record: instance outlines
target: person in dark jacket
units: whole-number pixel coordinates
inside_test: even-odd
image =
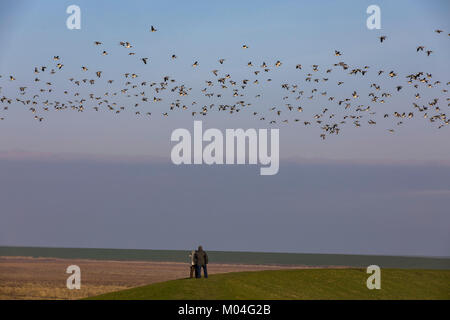
[[[196,276],[197,278],[201,278],[201,269],[203,268],[204,277],[208,279],[207,267],[208,261],[208,257],[207,253],[203,250],[202,246],[199,246],[197,251],[195,252],[194,257],[194,261],[196,268]]]

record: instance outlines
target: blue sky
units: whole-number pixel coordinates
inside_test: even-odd
[[[200,105],[212,103],[200,94],[206,79],[214,79],[210,71],[216,68],[238,79],[250,77],[246,64],[249,60],[255,63],[282,61],[283,66],[271,74],[272,84],[250,89],[252,94],[263,93],[265,99],[252,101],[252,109],[242,111],[239,116],[216,112],[202,118],[205,127],[226,128],[267,128],[269,123],[263,123],[252,115],[253,110],[267,114],[270,107],[282,104],[279,82],[297,83],[308,92],[315,86],[305,83],[304,76],[315,63],[324,68],[342,60],[353,66],[371,65],[371,70],[395,70],[402,78],[393,80],[369,75],[365,82],[337,72],[329,75],[331,81],[345,80],[345,84],[338,88],[330,84],[322,89],[338,97],[348,96],[355,90],[366,97],[372,79],[392,92],[405,75],[420,71],[429,72],[444,84],[449,81],[449,1],[443,1],[197,1],[193,2],[139,1],[6,1],[0,2],[0,76],[1,95],[16,97],[19,83],[34,88],[34,66],[53,65],[52,56],[59,55],[65,66],[52,80],[56,92],[72,87],[67,78],[82,76],[80,66],[88,65],[91,79],[96,70],[103,70],[105,79],[119,79],[115,88],[119,88],[124,72],[137,72],[142,80],[158,81],[166,74],[193,88],[192,99]],[[233,209],[227,228],[236,230],[236,242],[227,243],[226,230],[214,241],[208,238],[219,232],[217,224],[227,222],[228,212],[224,209],[209,217],[208,202],[199,201],[200,210],[189,212],[209,230],[185,246],[194,246],[202,239],[209,239],[213,249],[327,252],[449,255],[448,238],[450,222],[445,216],[450,188],[447,175],[450,167],[449,126],[439,129],[416,116],[390,135],[387,131],[395,120],[379,120],[377,126],[345,127],[339,135],[320,140],[318,129],[291,124],[270,126],[280,128],[280,176],[255,182],[253,201],[264,198],[268,202],[254,210],[247,208],[249,199],[229,191],[236,185],[260,179],[255,168],[224,169],[216,167],[204,168],[221,186],[218,191],[206,190],[205,195]],[[138,227],[157,220],[164,226],[177,223],[180,208],[171,202],[174,196],[170,191],[180,178],[196,180],[193,169],[170,166],[170,134],[176,127],[192,129],[193,119],[189,112],[174,112],[166,119],[160,115],[168,106],[152,105],[153,119],[137,118],[132,111],[117,115],[107,112],[47,112],[43,123],[38,123],[20,103],[0,115],[7,118],[0,123],[0,173],[4,178],[0,198],[9,212],[0,215],[4,222],[11,222],[14,227],[0,230],[0,244],[29,244],[159,248],[184,248],[183,238],[167,239],[147,235]],[[72,201],[85,195],[78,189],[90,183],[87,178],[73,190],[69,186],[76,184],[78,171],[94,172],[99,162],[107,166],[105,175],[120,172],[127,184],[119,192],[129,199],[123,203],[118,197],[105,198],[112,206],[103,206],[95,197],[73,203],[71,207],[49,200],[24,202],[20,208],[9,192],[33,185],[39,188],[39,200],[50,195],[42,190],[55,188],[56,178],[62,189],[69,188]],[[94,208],[98,219],[91,229],[86,227],[82,242],[75,233],[68,239],[63,238],[64,233],[31,232],[26,222],[31,219],[44,230],[62,210],[67,212],[54,222],[59,226],[76,217],[85,224]],[[150,175],[143,187],[153,190],[162,184],[167,192],[160,196],[166,203],[153,208],[142,196],[132,205],[132,189],[139,185],[134,171],[167,173],[156,178]],[[126,235],[137,235],[126,245],[111,239],[116,227],[102,231],[101,221],[107,220],[112,209],[117,225],[124,224],[120,214],[131,214],[136,224],[131,223]],[[415,91],[405,88],[385,105],[376,107],[378,113],[410,110]],[[377,3],[381,8],[382,30],[366,29],[366,7]],[[81,30],[68,30],[66,8],[73,3],[81,7]],[[10,161],[23,162],[25,171],[34,168],[45,175],[16,177],[22,170],[10,166]],[[119,40],[132,42],[137,58],[130,58],[118,44]],[[321,186],[307,191],[309,204],[305,208],[295,202],[298,193],[304,194],[310,185]],[[305,103],[305,117],[328,103],[324,101]],[[109,178],[101,176],[92,192],[113,187]],[[260,224],[246,246],[246,230],[255,219]],[[419,44],[434,49],[430,57],[416,53],[415,49]],[[325,221],[336,221],[335,234],[329,237],[321,231],[334,227]],[[440,91],[436,88],[423,95],[424,104]],[[279,226],[267,243],[263,240],[273,224]],[[194,187],[203,192],[200,183],[208,185],[212,182],[204,176]],[[187,199],[192,193],[179,189],[177,196]],[[293,191],[271,197],[277,188]],[[408,183],[398,183],[388,172],[400,172],[397,178]],[[294,66],[300,62],[305,69],[300,76]],[[294,175],[305,184],[301,186],[287,177]],[[298,230],[311,237],[297,235],[294,225],[304,225]],[[144,66],[138,57],[149,57],[150,63]],[[388,35],[387,41],[380,46],[379,35]],[[421,171],[433,173],[428,178],[416,174]],[[343,57],[334,57],[334,49],[343,52]],[[102,49],[93,45],[93,41],[103,41]],[[155,34],[148,31],[152,24],[159,30]],[[386,195],[385,186],[390,186],[393,196]],[[227,59],[223,67],[216,62],[220,58]],[[194,71],[191,65],[195,60],[201,63]],[[441,107],[449,109],[442,94]],[[335,193],[343,186],[349,194]],[[371,239],[356,243],[367,233]],[[354,172],[350,169],[355,163],[362,166]],[[326,183],[330,178],[337,179],[331,187]],[[174,52],[179,57],[175,62],[169,59]],[[329,198],[317,208],[312,204]],[[445,34],[437,35],[434,29],[443,29]],[[282,208],[280,220],[276,216],[277,208]],[[12,73],[17,83],[6,80]],[[110,169],[111,162],[124,166]],[[421,234],[422,246],[416,240],[417,234]],[[110,53],[105,57],[99,53],[104,49]],[[320,241],[308,232],[317,232]],[[249,50],[241,50],[244,43],[249,46]],[[232,170],[244,171],[241,177]],[[129,109],[129,101],[120,100]],[[332,111],[342,116],[342,109]],[[79,89],[86,95],[90,89]],[[381,174],[387,181],[376,179]],[[58,92],[53,99],[62,99]],[[378,213],[381,220],[373,220]],[[123,208],[120,212],[111,207]]]
[[[210,69],[218,68],[217,58],[227,58],[224,71],[243,78],[249,75],[244,66],[248,61],[273,63],[277,60],[283,61],[285,68],[272,76],[275,81],[287,81],[308,87],[293,67],[297,63],[307,66],[318,64],[325,67],[342,60],[352,65],[369,65],[374,68],[393,69],[402,75],[420,71],[428,71],[445,83],[449,71],[448,56],[449,45],[445,36],[439,37],[432,31],[437,28],[449,30],[446,14],[449,4],[445,1],[428,3],[406,1],[380,2],[382,13],[382,30],[368,30],[365,25],[367,2],[362,1],[324,2],[276,2],[267,1],[178,3],[173,5],[164,2],[132,1],[126,5],[112,1],[78,2],[82,12],[82,30],[68,30],[65,25],[66,16],[65,8],[73,2],[60,1],[56,3],[39,2],[4,1],[2,5],[0,39],[5,45],[0,55],[0,66],[3,76],[3,92],[8,93],[10,84],[5,79],[9,73],[32,87],[34,76],[32,71],[36,65],[51,65],[53,55],[61,55],[65,68],[54,85],[62,89],[68,89],[70,76],[81,76],[80,65],[88,65],[92,70],[104,70],[104,77],[116,78],[126,72],[139,72],[142,79],[155,80],[167,74],[194,87],[203,88],[205,79],[211,79]],[[66,152],[113,155],[127,154],[165,157],[171,148],[166,139],[174,128],[193,126],[190,114],[173,113],[168,122],[161,118],[151,122],[136,118],[131,111],[118,117],[112,114],[88,112],[77,115],[73,113],[50,113],[46,115],[47,122],[42,126],[25,114],[25,108],[17,108],[8,114],[8,120],[0,128],[2,136],[9,138],[0,145],[0,151],[21,150],[25,151]],[[342,131],[342,136],[318,144],[318,130],[299,128],[293,125],[281,126],[282,158],[315,157],[319,158],[421,160],[450,160],[450,149],[441,147],[446,141],[445,135],[420,119],[412,119],[394,137],[386,132],[393,122],[360,130],[349,127]],[[249,113],[244,116],[232,117],[217,113],[202,119],[210,127],[267,127]],[[256,110],[266,112],[271,106],[280,104],[280,88],[265,86],[264,102],[252,101]],[[333,86],[326,88],[330,94],[350,95],[354,88],[363,93],[368,91],[369,78],[362,86],[357,80],[347,79],[338,92]],[[151,62],[145,69],[138,59],[129,59],[117,43],[126,39],[135,45],[137,55],[149,57]],[[397,110],[409,111],[413,92],[405,90],[388,105]],[[415,48],[419,43],[433,48],[435,53],[428,58],[416,54]],[[104,58],[93,44],[94,40],[102,40],[110,55]],[[398,82],[388,79],[379,84],[392,90]],[[376,38],[385,33],[389,38],[382,47]],[[341,60],[333,56],[334,49],[341,50],[344,54]],[[168,56],[175,52],[180,58],[172,64]],[[148,33],[150,25],[158,26],[158,33]],[[193,72],[191,65],[197,59],[201,66]],[[244,52],[240,47],[246,42],[251,48]],[[372,148],[374,143],[385,145],[381,150]],[[201,103],[203,98],[199,95],[191,98]],[[330,79],[339,79],[340,75],[331,74]],[[305,111],[313,114],[314,106]],[[78,143],[80,137],[84,138],[82,144]]]

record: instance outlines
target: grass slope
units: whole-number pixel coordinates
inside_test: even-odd
[[[213,275],[206,279],[183,279],[164,282],[106,294],[89,298],[90,299],[117,299],[121,300],[162,299],[166,300],[185,299],[199,300],[218,299],[356,299],[450,299],[450,270],[416,270],[382,269],[381,274],[381,290],[369,290],[366,286],[366,281],[369,276],[364,269],[300,269],[298,270],[283,270],[229,273]]]

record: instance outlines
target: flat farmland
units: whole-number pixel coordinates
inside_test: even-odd
[[[181,262],[127,261],[94,260],[86,259],[43,258],[2,256],[0,260],[0,299],[78,299],[149,284],[171,280],[189,278],[189,264]],[[250,265],[240,264],[218,264],[210,263],[207,268],[210,274],[245,271],[254,271],[301,268],[301,266]],[[66,279],[70,276],[66,272],[66,268],[70,265],[78,265],[81,270],[81,290],[69,290],[66,286]]]

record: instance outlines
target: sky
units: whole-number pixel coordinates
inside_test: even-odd
[[[320,139],[319,130],[296,125],[270,125],[251,115],[254,110],[268,115],[270,106],[280,105],[280,87],[263,83],[260,88],[247,89],[253,94],[263,94],[263,100],[253,99],[251,108],[237,115],[215,112],[201,119],[205,128],[280,128],[280,172],[273,177],[261,177],[256,166],[175,166],[170,162],[171,132],[177,128],[193,129],[193,118],[189,112],[172,112],[167,118],[161,116],[168,105],[152,105],[151,119],[124,112],[119,115],[105,111],[77,111],[47,112],[43,123],[34,120],[27,108],[18,103],[0,114],[6,120],[0,121],[0,245],[23,245],[167,249],[189,249],[200,244],[211,250],[233,250],[450,256],[450,219],[448,206],[450,197],[450,169],[449,126],[440,129],[419,117],[408,120],[392,134],[388,133],[395,120],[377,119],[377,126],[345,127],[339,135]],[[16,83],[7,80],[13,74],[18,82],[35,91],[33,67],[54,64],[51,57],[59,55],[65,68],[52,78],[55,99],[63,99],[56,93],[72,87],[68,77],[82,77],[81,65],[87,65],[91,75],[101,69],[105,79],[119,79],[126,72],[137,72],[141,80],[158,81],[166,74],[193,88],[192,99],[201,105],[213,102],[199,94],[207,79],[213,79],[211,69],[222,69],[237,79],[248,78],[247,61],[272,64],[279,59],[284,65],[270,74],[274,83],[297,83],[309,93],[315,84],[307,84],[294,67],[300,62],[307,71],[314,63],[324,69],[339,61],[358,66],[370,65],[373,70],[394,70],[401,76],[421,71],[431,73],[444,84],[449,81],[449,40],[448,1],[227,1],[166,2],[162,1],[69,1],[47,2],[6,0],[0,3],[0,76],[0,96],[18,97]],[[369,76],[366,82],[346,76],[344,85],[338,88],[330,84],[323,87],[331,95],[342,98],[357,90],[362,97],[370,91],[367,84],[372,80],[393,91],[399,80]],[[405,87],[385,105],[376,106],[380,113],[409,110],[415,91]],[[381,30],[368,30],[366,8],[373,3],[381,7]],[[74,3],[81,8],[81,30],[68,30],[66,8]],[[128,56],[118,41],[131,41],[138,56],[150,57],[148,66]],[[318,107],[328,105],[325,100],[301,102],[307,115],[315,114]],[[415,52],[418,44],[434,49],[431,57]],[[440,91],[436,88],[423,95],[424,104]],[[340,81],[343,73],[330,73],[330,82]],[[381,46],[378,37],[387,34],[387,39]],[[344,56],[335,58],[333,50],[340,50]],[[103,41],[102,49],[93,45],[93,41]],[[449,109],[442,94],[441,107]],[[220,58],[227,59],[222,67],[216,60]],[[99,54],[103,48],[109,52],[108,57]],[[199,60],[199,67],[193,70],[191,64]],[[437,35],[434,29],[443,29],[445,34]],[[87,94],[90,89],[82,87],[79,92]],[[172,54],[178,55],[176,62],[169,59]],[[148,32],[152,24],[158,32]],[[112,89],[121,88],[118,80]],[[131,102],[120,100],[127,108]]]

